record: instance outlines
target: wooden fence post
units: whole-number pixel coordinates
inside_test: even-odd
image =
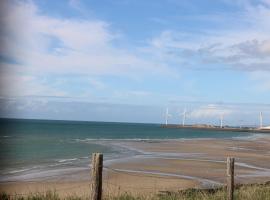
[[[233,200],[234,190],[234,158],[228,157],[227,160],[227,200]]]
[[[102,194],[102,179],[103,161],[103,155],[99,153],[93,153],[92,156],[92,172],[91,179],[92,177],[91,190],[91,200],[101,200]]]

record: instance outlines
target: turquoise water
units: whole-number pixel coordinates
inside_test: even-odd
[[[149,141],[153,140],[176,139],[209,138],[225,138],[252,137],[256,134],[250,133],[211,131],[207,131],[187,129],[162,128],[160,124],[144,124],[122,123],[92,122],[62,121],[34,120],[14,120],[0,119],[1,137],[0,143],[1,147],[0,157],[1,161],[0,172],[2,180],[8,180],[7,177],[14,176],[24,175],[28,173],[39,172],[54,169],[63,169],[73,167],[87,167],[89,164],[90,157],[93,152],[102,152],[105,156],[105,160],[108,160],[137,154],[138,152],[119,145],[119,143],[128,140]]]

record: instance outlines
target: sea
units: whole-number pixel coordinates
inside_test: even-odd
[[[11,119],[10,119],[0,119],[0,157],[1,161],[0,168],[0,182],[31,180],[39,180],[70,171],[88,169],[91,164],[90,162],[92,153],[97,152],[103,153],[105,162],[112,162],[118,159],[124,159],[143,153],[124,144],[128,141],[145,142],[157,142],[165,140],[177,140],[206,139],[212,138],[235,139],[253,139],[261,136],[263,134],[255,133],[231,132],[188,129],[164,128],[159,124],[125,123],[103,122],[70,121],[50,120]]]

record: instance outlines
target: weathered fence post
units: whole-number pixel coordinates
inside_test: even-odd
[[[92,156],[92,173],[91,178],[92,176],[91,191],[91,200],[101,200],[102,194],[102,179],[103,161],[103,155],[99,153],[93,153]]]
[[[228,157],[227,160],[227,200],[233,200],[234,190],[234,158]]]

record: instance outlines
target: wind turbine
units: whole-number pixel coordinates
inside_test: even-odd
[[[261,111],[260,113],[260,117],[259,115],[260,123],[260,128],[264,127],[263,126],[263,115]]]
[[[171,117],[171,113],[170,115],[169,112],[168,108],[166,108],[165,121],[166,127],[168,124],[168,118]]]
[[[243,120],[241,118],[239,121],[239,128],[242,129],[243,127]]]
[[[220,118],[220,128],[223,128],[223,121],[224,117],[223,113],[221,113]]]
[[[183,113],[180,114],[180,116],[184,116],[182,118],[182,126],[185,126],[186,115],[187,111],[185,107]]]

